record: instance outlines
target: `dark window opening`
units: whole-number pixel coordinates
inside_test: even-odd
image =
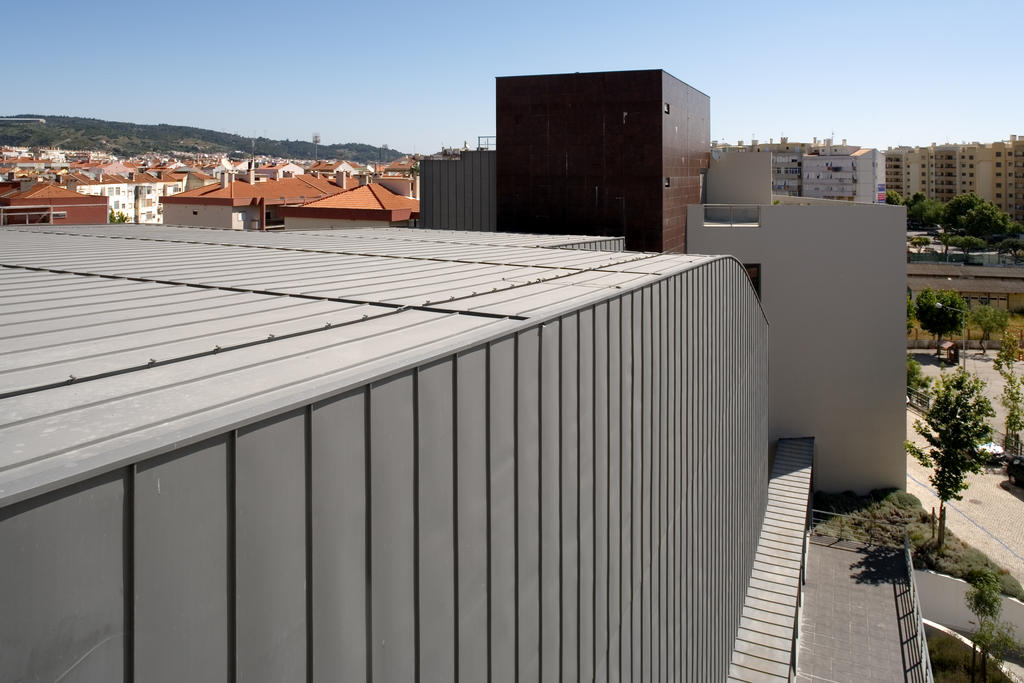
[[[194,216],[198,215],[198,211],[197,210],[193,210],[192,213]]]
[[[666,188],[670,187],[670,177],[665,177],[664,182],[664,187],[666,187]]]
[[[745,268],[759,300],[761,297],[761,266],[760,262],[755,264],[744,264]]]
[[[670,114],[670,104],[668,103],[664,103],[664,113],[666,114]]]

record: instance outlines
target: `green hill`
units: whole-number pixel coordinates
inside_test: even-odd
[[[177,152],[219,153],[238,158],[248,157],[252,143],[249,137],[200,128],[164,124],[146,125],[86,118],[32,114],[15,114],[11,117],[28,117],[45,118],[47,123],[20,123],[0,121],[0,145],[39,147],[59,147],[65,149],[105,151],[123,157],[149,153],[171,154]],[[376,162],[379,155],[386,162],[403,156],[402,152],[360,143],[318,145],[317,157],[323,159],[346,159],[363,163]],[[313,159],[314,147],[310,141],[276,140],[260,137],[255,139],[256,154],[292,159]]]

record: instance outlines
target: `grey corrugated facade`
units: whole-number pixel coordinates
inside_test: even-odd
[[[463,151],[458,159],[424,159],[420,161],[421,194],[420,199],[420,225],[429,228],[482,231],[497,231],[496,166],[496,152],[485,150],[474,151]]]
[[[0,680],[117,680],[174,681],[722,680],[726,676],[767,496],[767,325],[741,265],[729,258],[580,253],[551,250],[508,250],[510,261],[603,259],[574,274],[551,273],[549,283],[598,275],[621,282],[539,308],[527,303],[542,283],[514,290],[517,314],[504,320],[481,317],[477,332],[456,335],[446,350],[391,356],[363,372],[304,388],[301,371],[320,378],[326,357],[298,344],[322,335],[364,336],[384,322],[408,318],[404,345],[413,350],[435,310],[428,307],[214,356],[201,384],[187,370],[202,359],[0,400],[0,444],[29,453],[25,424],[66,425],[65,445],[37,458],[46,467],[105,439],[113,445],[96,455],[95,476],[40,474],[35,459],[0,464],[0,547],[4,548],[0,603]],[[55,272],[60,249],[10,248],[0,273],[27,301],[49,286],[65,290],[69,306],[83,306],[62,278],[82,278],[86,285],[157,286],[115,279],[114,271],[158,270],[144,255],[170,249],[184,264],[221,262],[221,273],[204,272],[203,280],[238,295],[241,265],[228,268],[222,254],[239,254],[259,267],[245,292],[271,296],[270,263],[289,264],[299,253],[266,235],[262,247],[174,243],[164,230],[160,242],[132,241],[139,251],[107,264],[113,239],[83,236],[71,258],[105,279]],[[93,434],[75,417],[109,401],[132,403],[132,438],[148,448],[128,456],[117,428]],[[251,378],[258,399],[246,414],[226,408],[197,390],[219,384],[225,392]],[[158,286],[174,288],[195,277],[163,271]],[[151,393],[141,372],[178,379]],[[505,310],[474,292],[476,315]],[[464,249],[454,249],[443,263],[471,269]],[[54,396],[46,419],[34,417],[40,393]],[[260,347],[295,360],[251,362]],[[170,429],[162,408],[168,400],[182,403],[172,414],[182,428]],[[293,369],[260,385],[263,366]],[[127,393],[107,400],[100,388],[121,383]],[[477,324],[467,313],[449,312],[465,325]]]

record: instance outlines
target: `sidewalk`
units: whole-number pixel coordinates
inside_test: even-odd
[[[1019,581],[1024,583],[1024,489],[1011,485],[1002,469],[992,468],[968,477],[969,487],[963,494],[962,501],[949,501],[946,527],[960,538],[986,554],[994,561],[1005,568]],[[932,471],[920,465],[915,458],[907,455],[907,491],[918,498],[927,511],[934,507],[937,515],[940,502],[928,481]],[[913,429],[913,422],[920,417],[912,411],[907,410],[907,438],[922,447],[928,445]]]

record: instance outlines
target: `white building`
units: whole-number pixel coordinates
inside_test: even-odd
[[[795,142],[783,137],[777,142],[773,139],[766,143],[755,139],[746,146],[741,139],[737,145],[712,144],[712,157],[717,160],[740,153],[771,153],[771,192],[776,195],[796,196],[853,201],[860,203],[884,203],[885,181],[884,152],[848,144],[845,139],[836,146],[830,138],[822,140],[814,138],[812,142]]]
[[[803,155],[802,161],[803,181],[802,196],[814,198],[840,200],[874,204],[885,203],[885,173],[884,154],[878,150],[846,145],[827,145],[814,153]]]
[[[96,178],[79,173],[65,175],[64,182],[68,188],[81,194],[107,197],[108,211],[124,213],[129,219],[134,221],[136,213],[135,191],[130,186],[128,178],[117,175],[102,175]]]

